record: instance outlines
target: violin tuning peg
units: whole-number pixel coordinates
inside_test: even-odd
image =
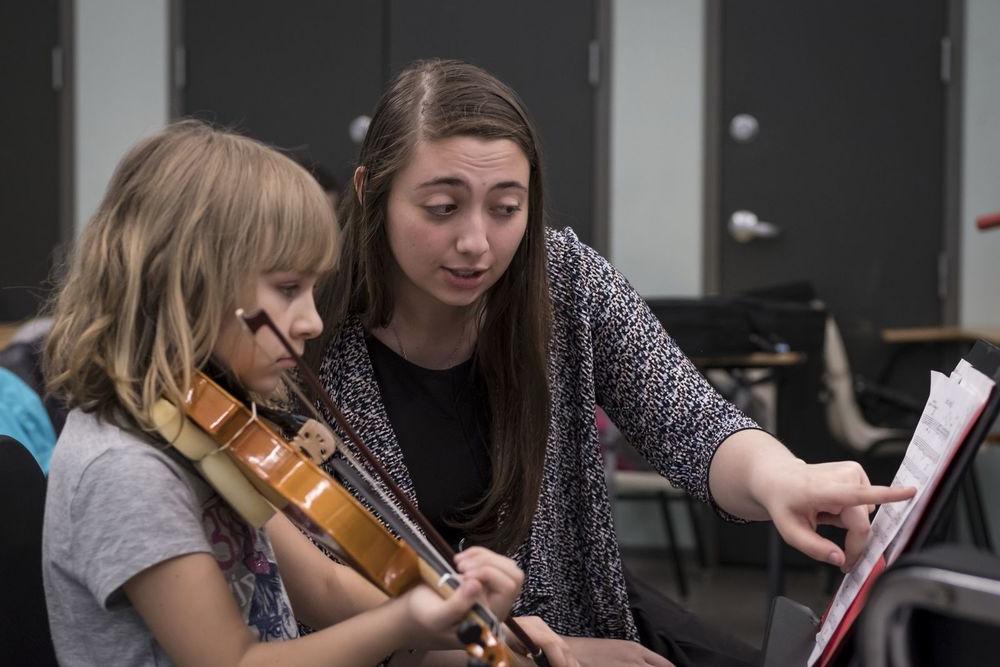
[[[462,644],[466,645],[473,644],[483,646],[484,642],[482,635],[482,628],[475,622],[468,618],[459,625],[457,633],[458,637]]]

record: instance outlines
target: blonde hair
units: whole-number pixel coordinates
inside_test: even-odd
[[[332,268],[337,250],[336,229],[330,204],[315,179],[290,159],[256,141],[189,120],[176,123],[134,146],[118,165],[99,208],[82,233],[53,309],[54,323],[46,344],[45,363],[49,390],[67,401],[68,407],[91,412],[129,430],[151,431],[150,408],[162,396],[179,403],[194,370],[208,362],[224,321],[232,317],[238,295],[247,294],[257,274],[281,270],[323,273]]]

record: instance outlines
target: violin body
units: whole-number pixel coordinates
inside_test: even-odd
[[[244,405],[201,372],[197,372],[185,397],[184,413],[162,400],[154,412],[154,420],[163,436],[191,459],[207,478],[240,513],[262,523],[268,518],[260,503],[276,508],[317,542],[325,546],[390,596],[398,596],[420,583],[426,583],[446,598],[452,591],[449,578],[417,555],[413,548],[390,533],[380,521],[345,488],[317,465],[308,449],[288,442]],[[511,663],[506,647],[492,635],[485,620],[474,615],[470,618],[483,630],[479,641],[465,646],[471,657],[497,667],[507,667]],[[211,476],[233,465],[250,485],[242,487],[231,479],[233,471],[223,472],[225,492]]]

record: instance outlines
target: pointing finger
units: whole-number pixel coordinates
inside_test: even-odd
[[[854,484],[841,484],[817,491],[817,497],[822,505],[832,504],[843,507],[850,506],[881,504],[906,500],[913,497],[917,490],[913,487],[861,486]]]

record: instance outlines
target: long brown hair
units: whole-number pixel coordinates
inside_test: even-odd
[[[547,373],[550,309],[546,262],[541,154],[537,134],[517,93],[480,68],[455,60],[418,61],[399,74],[377,104],[357,161],[365,174],[360,196],[344,196],[338,214],[344,235],[338,272],[322,290],[318,300],[327,325],[325,334],[311,345],[312,360],[319,361],[337,327],[353,314],[369,329],[387,326],[392,316],[395,301],[386,278],[394,262],[386,235],[387,204],[395,176],[409,162],[415,143],[459,136],[511,140],[521,148],[530,165],[527,230],[507,270],[479,304],[481,328],[474,356],[487,390],[490,415],[490,450],[492,477],[488,493],[461,526],[472,539],[502,551],[510,551],[526,538],[537,505],[549,427],[549,392]]]
[[[49,390],[64,397],[70,407],[78,407],[131,431],[153,431],[149,409],[161,396],[180,404],[193,370],[204,365],[216,345],[222,324],[231,314],[256,274],[279,270],[327,272],[336,258],[336,228],[327,198],[311,176],[293,161],[258,142],[193,121],[181,121],[136,144],[119,163],[99,207],[83,231],[52,310],[54,320],[44,353]]]

